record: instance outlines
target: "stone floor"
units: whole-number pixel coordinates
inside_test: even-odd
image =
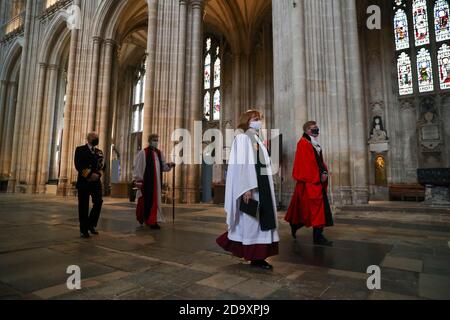
[[[100,235],[87,240],[79,239],[76,201],[71,198],[1,194],[0,199],[0,299],[207,299],[226,300],[271,299],[384,299],[392,300],[417,299],[450,299],[450,209],[425,207],[417,204],[400,204],[378,203],[367,206],[347,207],[336,210],[336,226],[326,231],[327,236],[334,240],[334,247],[328,248],[312,245],[311,230],[301,230],[296,241],[290,238],[288,225],[281,220],[284,213],[280,212],[280,255],[269,260],[276,267],[272,272],[255,269],[243,261],[223,252],[215,243],[215,239],[226,230],[224,214],[222,208],[209,205],[184,206],[177,208],[176,222],[172,223],[171,206],[164,208],[168,221],[160,232],[140,227],[134,219],[134,205],[123,200],[106,198],[99,228]],[[79,265],[82,273],[82,290],[69,291],[66,285],[68,265]],[[381,266],[381,290],[370,291],[367,287],[367,268],[372,265]]]

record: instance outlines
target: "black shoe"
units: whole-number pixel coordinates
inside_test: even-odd
[[[251,261],[251,266],[257,267],[261,268],[265,270],[273,270],[273,266],[268,263],[264,260],[254,260],[256,261]]]
[[[94,227],[91,227],[89,230],[90,233],[94,235],[99,235],[99,232],[97,231],[96,230]]]
[[[82,233],[84,232],[80,233],[80,237],[84,239],[90,238],[90,236],[88,232],[84,233]]]
[[[150,228],[154,230],[159,230],[162,228],[157,224],[153,225],[150,225]]]
[[[291,234],[294,239],[297,239],[296,236],[297,231],[302,228],[302,225],[298,225],[290,224],[291,230]]]
[[[315,245],[326,246],[332,246],[333,244],[333,242],[326,239],[326,238],[322,236],[321,238],[314,239],[314,243]]]
[[[263,260],[260,267],[263,269],[268,270],[273,270],[273,266],[269,264],[269,263],[264,260],[264,262]]]

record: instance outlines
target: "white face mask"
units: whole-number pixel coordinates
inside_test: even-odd
[[[150,146],[156,149],[158,148],[159,143],[155,141],[151,141]]]
[[[249,127],[253,129],[258,131],[259,130],[262,128],[262,122],[260,121],[252,121],[251,123],[250,121]]]

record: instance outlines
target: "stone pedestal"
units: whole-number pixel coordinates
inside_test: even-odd
[[[8,180],[7,189],[7,193],[15,193],[15,189],[16,181],[15,179],[10,179]]]
[[[450,189],[447,187],[435,186],[427,185],[426,187],[425,198],[425,202],[426,204],[435,205],[446,205],[450,206]]]

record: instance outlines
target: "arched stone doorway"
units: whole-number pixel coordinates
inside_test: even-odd
[[[14,130],[14,126],[16,115],[18,88],[21,66],[22,48],[18,40],[11,47],[4,65],[1,71],[0,86],[0,134],[2,138],[0,142],[0,188],[1,192],[5,192],[12,187],[9,183],[11,178],[11,171],[12,151]]]
[[[52,20],[44,37],[45,40],[49,45],[42,48],[39,54],[39,62],[38,81],[36,85],[38,96],[36,109],[37,114],[36,116],[40,121],[34,124],[33,128],[35,143],[33,143],[31,160],[28,171],[30,175],[28,179],[31,190],[26,191],[31,192],[56,194],[58,181],[60,176],[61,152],[63,145],[63,133],[66,128],[64,119],[67,96],[67,83],[71,34],[66,25],[65,18],[61,15],[56,15]]]
[[[266,129],[273,129],[273,92],[274,88],[273,67],[273,44],[272,5],[270,0],[234,0],[225,2],[217,0],[211,0],[206,2],[204,21],[203,68],[204,80],[210,70],[215,77],[216,59],[220,59],[220,87],[216,87],[215,83],[210,84],[215,90],[209,90],[207,83],[203,88],[203,108],[204,112],[203,123],[204,130],[212,128],[221,130],[223,132],[227,129],[237,127],[239,117],[242,113],[251,108],[259,109],[263,113]],[[215,192],[223,192],[223,185],[225,181],[225,166],[214,166],[203,164],[202,169],[202,181],[203,201],[210,201],[209,190],[216,185]],[[216,96],[219,89],[220,93],[220,116],[212,115],[208,117],[207,112],[208,96],[214,97],[210,102],[217,105]],[[214,55],[209,68],[206,60],[209,55],[208,49],[210,41],[214,44],[219,44],[220,56]],[[217,46],[213,45],[215,51]]]

